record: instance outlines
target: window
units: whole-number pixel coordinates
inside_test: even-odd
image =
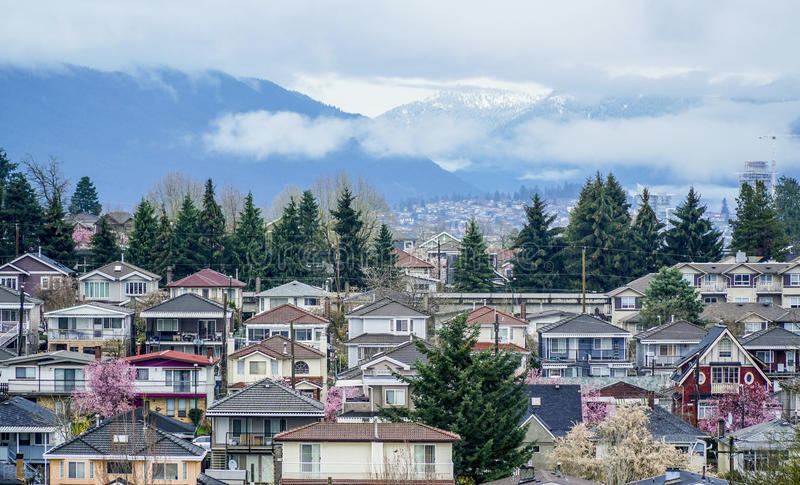
[[[112,461],[106,463],[106,470],[108,474],[129,474],[133,473],[133,466],[132,462],[128,461]]]
[[[147,293],[147,282],[126,282],[126,295],[143,295]]]
[[[35,379],[36,367],[17,367],[15,375],[17,379]]]
[[[678,356],[677,345],[671,344],[663,344],[659,346],[659,356]]]
[[[717,303],[718,301],[717,297],[704,297],[704,303],[709,304],[713,303]]]
[[[748,303],[750,302],[750,298],[748,297],[736,297],[734,300],[735,303]]]
[[[186,415],[187,404],[186,403],[186,399],[178,399],[178,416],[181,417],[185,417]]]
[[[773,281],[773,275],[771,274],[762,274],[762,275],[758,277],[759,284],[763,285],[764,286],[768,286],[772,285]]]
[[[245,363],[243,360],[239,360],[237,363],[237,373],[243,375],[245,372]]]
[[[610,370],[608,367],[604,366],[595,366],[591,367],[591,376],[596,377],[600,376],[605,377],[610,376]]]
[[[562,373],[562,369],[550,369],[549,372],[549,377],[559,377],[557,378],[563,377]]]
[[[790,308],[800,308],[800,297],[791,297],[790,300]]]
[[[399,319],[395,320],[395,331],[398,332],[405,332],[409,331],[409,320],[405,319]]]
[[[726,337],[719,341],[719,358],[727,358],[731,357],[732,353],[732,341]]]
[[[76,318],[62,317],[58,317],[58,329],[63,330],[76,329]]]
[[[612,338],[595,338],[593,344],[593,348],[596,350],[612,350]]]
[[[764,326],[764,322],[745,322],[745,332],[749,334],[760,330],[765,327]]]
[[[751,274],[733,274],[733,286],[743,287],[746,286],[750,286],[751,282]]]
[[[82,384],[83,378],[83,370],[79,369],[55,369],[55,392],[68,392],[73,390],[78,387],[78,383]]]
[[[173,392],[191,392],[191,370],[165,370],[165,385],[168,387],[173,387]]]
[[[756,358],[760,360],[762,362],[768,364],[770,364],[774,362],[774,352],[772,351],[757,351],[756,354]]]
[[[738,384],[739,380],[739,367],[712,367],[712,384]]]
[[[387,389],[385,392],[385,403],[388,405],[405,405],[405,390],[399,389]]]
[[[251,361],[249,364],[249,373],[252,375],[266,375],[266,361]]]
[[[279,368],[278,361],[276,360],[272,360],[271,363],[271,371],[272,375],[278,375],[279,373]]]
[[[540,453],[540,446],[538,445],[533,445],[533,453]]]
[[[712,414],[714,410],[714,405],[701,402],[698,408],[698,419],[704,419]]]
[[[153,463],[152,467],[152,471],[153,479],[158,480],[178,480],[178,464],[174,463]]]
[[[0,286],[2,286],[16,290],[17,288],[17,277],[15,276],[13,277],[0,277]]]
[[[157,319],[156,324],[156,330],[160,332],[163,331],[174,331],[172,332],[178,331],[179,327],[178,326],[178,319]]]
[[[306,362],[302,361],[297,361],[295,364],[295,373],[298,374],[309,374],[309,366]]]
[[[795,333],[800,333],[800,323],[796,322],[788,322],[784,324],[784,328],[789,331]]]
[[[61,461],[59,463],[59,477],[62,478],[64,477],[64,463],[65,462]]]
[[[122,434],[114,434],[113,437],[112,441],[115,443],[127,443],[128,441],[128,435]]]
[[[304,298],[304,305],[307,306],[319,306],[320,302],[319,303],[319,298]]]
[[[88,281],[84,283],[84,294],[86,298],[108,298],[109,294],[109,282],[98,282]]]
[[[308,341],[312,340],[313,336],[313,329],[295,329],[295,339],[298,341]]]
[[[556,338],[550,340],[551,344],[551,353],[563,353],[567,351],[567,340],[565,339]]]
[[[68,462],[68,478],[73,479],[85,479],[85,464],[82,462]]]
[[[626,297],[621,297],[620,302],[620,309],[627,310],[636,309],[636,297],[630,296],[624,296]]]
[[[498,329],[498,337],[501,342],[509,342],[509,327],[503,327]]]
[[[140,369],[136,369],[136,380],[139,381],[145,381],[149,380],[149,369],[144,369],[138,368]]]
[[[49,277],[45,276],[42,276],[40,279],[40,288],[43,289],[49,289],[50,285],[49,284]]]
[[[435,472],[435,445],[414,445],[414,458],[416,473],[420,475],[432,476]]]
[[[182,465],[182,476],[183,480],[187,480],[188,478],[188,464],[187,462],[183,462]]]
[[[772,296],[761,296],[757,299],[759,303],[772,304],[773,302],[774,301]]]
[[[174,416],[175,414],[175,399],[173,398],[170,398],[166,399],[166,415],[169,416]]]
[[[300,447],[301,473],[320,473],[320,444],[301,444]]]
[[[289,338],[289,332],[288,330],[284,330],[276,331],[278,330],[274,330],[271,332],[271,336],[279,335],[285,337],[285,338]]]
[[[716,284],[717,280],[717,275],[715,274],[708,274],[704,275],[703,280],[704,285],[712,285]]]
[[[118,318],[95,318],[94,323],[99,326],[102,322],[103,329],[118,329],[122,328],[122,319]]]
[[[695,285],[695,276],[692,274],[683,274],[682,276],[684,281],[686,281],[689,286],[694,287]]]
[[[800,286],[800,273],[796,273],[798,274],[790,274],[789,277],[789,286],[796,287],[796,286]]]

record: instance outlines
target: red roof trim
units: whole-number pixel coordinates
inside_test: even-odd
[[[219,358],[214,358],[210,362],[207,356],[192,354],[171,350],[163,350],[165,351],[154,352],[133,356],[126,357],[121,359],[132,363],[155,359],[164,359],[182,362],[195,363],[205,365],[212,365],[219,361]]]
[[[177,281],[169,283],[164,286],[169,288],[178,287],[214,287],[223,288],[227,287],[240,288],[245,287],[246,283],[208,268],[206,268],[187,276]]]
[[[293,323],[321,323],[328,324],[331,322],[326,319],[308,311],[289,303],[285,303],[274,308],[262,312],[255,315],[244,322],[245,324],[252,323],[282,323],[280,322],[259,322],[258,319],[268,315],[289,309],[299,312],[301,315],[292,319]],[[297,321],[303,317],[308,317],[311,321]],[[283,323],[289,323],[288,319],[287,321]]]

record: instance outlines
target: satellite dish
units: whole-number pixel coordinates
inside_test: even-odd
[[[237,470],[238,468],[238,466],[236,460],[232,459],[228,461],[228,469],[231,470]]]

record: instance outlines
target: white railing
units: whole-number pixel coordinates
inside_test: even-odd
[[[657,366],[655,367],[666,366],[673,366],[682,357],[678,356],[660,356],[646,355],[646,361],[645,366],[648,367]]]
[[[735,383],[711,383],[711,390],[712,394],[718,394],[739,393],[739,385]]]
[[[89,330],[71,330],[53,329],[48,331],[48,340],[66,340],[70,341],[77,340],[119,340],[128,338],[127,332],[123,331],[111,331]]]
[[[726,292],[727,288],[727,284],[723,282],[701,282],[700,289],[701,292]]]
[[[756,290],[763,292],[782,292],[783,286],[780,282],[775,281],[771,282],[758,282],[756,285]]]

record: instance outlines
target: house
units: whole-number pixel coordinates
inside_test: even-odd
[[[133,418],[140,421],[144,421],[150,426],[182,439],[191,440],[195,437],[196,426],[155,411],[143,406],[134,408],[132,412]]]
[[[729,481],[719,478],[699,474],[684,470],[674,469],[667,469],[664,474],[656,477],[652,477],[637,481],[631,482],[627,485],[696,485],[700,484],[705,485],[728,485]]]
[[[229,389],[241,388],[266,378],[291,384],[293,361],[294,365],[295,387],[299,392],[319,400],[324,399],[324,393],[327,388],[327,358],[326,354],[306,344],[294,341],[294,362],[292,358],[292,342],[283,335],[274,335],[263,340],[244,347],[229,355],[228,360],[228,377]]]
[[[44,456],[49,463],[49,483],[54,485],[75,483],[103,485],[107,484],[156,483],[163,481],[178,485],[194,485],[201,472],[201,464],[207,452],[202,448],[132,417],[131,413],[124,413],[104,420],[89,428],[78,436],[47,451]]]
[[[515,255],[521,250],[517,248],[512,249],[503,249],[497,252],[494,258],[494,270],[507,280],[513,279],[513,263]]]
[[[737,303],[721,302],[707,305],[700,317],[710,322],[726,325],[736,337],[750,334],[774,325],[782,326],[788,330],[800,333],[800,309],[787,309],[771,303]]]
[[[619,381],[597,390],[595,400],[600,401],[606,401],[618,406],[628,404],[632,405],[639,404],[652,407],[654,398],[654,393],[648,390],[634,385],[624,381]]]
[[[798,356],[800,352],[800,335],[789,331],[782,327],[770,327],[755,332],[739,339],[744,348],[764,365],[763,369],[770,378],[789,378],[796,376]]]
[[[632,333],[642,330],[641,326],[637,328],[638,320],[638,314],[642,306],[642,301],[646,291],[655,276],[655,273],[650,273],[634,280],[623,286],[610,291],[607,295],[611,302],[611,322],[615,325],[624,328]]]
[[[782,418],[776,418],[761,423],[740,429],[726,436],[717,439],[718,450],[718,469],[720,474],[730,472],[729,452],[730,448],[730,436],[734,441],[734,469],[739,472],[755,472],[768,469],[771,464],[783,462],[786,458],[788,453],[787,447],[796,442],[796,427]]]
[[[246,334],[246,345],[257,343],[272,336],[279,335],[289,338],[290,327],[294,329],[294,337],[296,341],[315,348],[327,355],[328,347],[327,329],[330,324],[329,320],[307,310],[289,303],[285,303],[264,311],[252,317],[244,322]]]
[[[42,254],[40,249],[38,253],[28,253],[21,255],[9,262],[0,266],[0,285],[15,290],[23,288],[26,293],[36,296],[43,291],[60,288],[64,284],[72,284],[67,280],[75,274],[73,270]]]
[[[153,273],[123,261],[116,261],[84,274],[78,277],[79,298],[83,301],[99,301],[119,305],[129,305],[133,299],[141,303],[141,298],[149,293],[158,291],[158,283],[161,277]]]
[[[84,367],[95,359],[95,355],[62,350],[58,351],[16,357],[3,361],[0,365],[0,384],[7,384],[9,396],[23,396],[44,407],[60,412],[69,400],[71,394],[74,389],[83,389],[85,385],[84,377]]]
[[[565,436],[574,425],[582,422],[582,410],[580,385],[574,384],[535,384],[526,386],[525,394],[528,400],[528,407],[521,426],[528,426],[524,441],[525,444],[534,443],[534,452],[528,465],[538,469],[546,469],[550,463],[550,454],[555,447],[556,439]]]
[[[687,352],[675,365],[676,369],[671,378],[674,384],[673,412],[694,425],[712,408],[705,403],[710,399],[729,393],[739,392],[739,385],[754,385],[771,387],[772,383],[755,360],[742,346],[726,326],[714,325],[698,345]]]
[[[271,379],[263,379],[214,403],[206,412],[212,423],[212,468],[228,468],[227,464],[232,461],[236,463],[236,468],[247,470],[247,483],[276,483],[274,461],[275,443],[273,439],[278,433],[320,421],[324,416],[324,404]],[[286,463],[284,454],[284,468]]]
[[[426,323],[428,315],[413,308],[390,298],[384,298],[369,304],[362,305],[344,316],[348,322],[348,340],[344,343],[348,351],[348,367],[352,367],[375,354],[389,349],[411,339],[412,334],[424,340],[427,335]]]
[[[460,253],[461,245],[461,240],[446,232],[442,232],[415,247],[416,255],[435,266],[436,270],[430,274],[441,282],[449,283],[452,279],[452,274],[455,262]]]
[[[310,312],[315,312],[322,315],[325,311],[325,305],[331,294],[322,289],[295,280],[290,282],[261,292],[256,294],[258,301],[258,311],[261,312],[275,308],[285,304],[290,304]]]
[[[706,334],[707,330],[684,320],[675,320],[660,325],[639,333],[633,337],[636,342],[636,365],[640,373],[652,375],[663,374],[671,374],[674,370],[675,363],[687,352],[698,344]]]
[[[94,354],[98,351],[111,353],[117,356],[123,356],[129,354],[134,344],[131,337],[135,336],[134,317],[135,312],[126,308],[98,302],[92,302],[48,312],[44,314],[47,321],[47,351],[66,350]]]
[[[374,356],[354,368],[346,370],[339,375],[336,386],[347,388],[358,388],[358,393],[350,396],[345,392],[339,422],[361,422],[375,420],[381,407],[399,407],[414,408],[407,384],[394,376],[392,372],[407,376],[416,376],[417,362],[427,362],[427,356],[418,349],[414,341],[408,341]]]
[[[135,390],[137,404],[187,423],[191,422],[195,424],[201,416],[191,412],[191,409],[205,410],[215,397],[215,379],[214,368],[219,359],[205,356],[169,350],[163,350],[146,354],[131,356],[123,359],[136,368]]]
[[[128,244],[128,237],[134,228],[134,219],[132,213],[125,211],[109,211],[101,217],[105,217],[110,227],[110,228],[118,234],[119,244],[125,248]]]
[[[53,411],[22,397],[14,397],[0,403],[0,463],[15,463],[16,457],[13,462],[10,457],[15,457],[17,453],[21,453],[25,464],[36,469],[37,475],[43,479],[45,464],[43,456],[44,452],[64,441],[62,430],[57,417]]]
[[[242,308],[243,300],[242,293],[247,284],[235,278],[218,272],[208,268],[206,268],[187,276],[177,281],[168,283],[164,286],[169,290],[171,299],[189,292],[198,295],[221,304],[225,299],[228,304],[233,306],[238,309]]]
[[[230,324],[233,311],[228,307],[224,312],[222,304],[190,292],[174,297],[141,312],[140,317],[145,319],[147,352],[157,352],[163,350],[173,350],[204,355],[211,349],[215,358],[220,356],[223,343],[224,325],[228,325],[227,334],[232,335]]]
[[[394,267],[401,269],[406,276],[414,276],[426,278],[431,278],[436,268],[436,266],[401,249],[392,249],[391,254],[396,255],[397,259]]]
[[[457,434],[418,423],[320,423],[311,424],[281,433],[274,437],[275,441],[283,446],[283,460],[280,484],[343,484],[348,483],[375,484],[411,480],[420,480],[427,484],[454,484],[452,446],[461,439]]]
[[[702,457],[700,461],[697,465],[701,466],[705,464],[705,443],[704,439],[708,438],[708,434],[701,430],[689,424],[662,407],[658,406],[646,409],[646,413],[649,418],[647,428],[655,441],[662,441],[673,446],[684,453],[692,453],[692,458],[698,455]]]
[[[630,333],[612,324],[586,314],[581,314],[544,326],[538,330],[538,343],[543,372],[549,377],[623,376],[627,375],[628,369],[633,369],[633,364],[626,356]]]
[[[565,318],[577,316],[577,313],[555,309],[551,309],[549,310],[544,310],[539,312],[531,313],[526,312],[524,316],[520,314],[520,318],[528,322],[528,327],[527,334],[533,338],[537,337],[539,329],[544,326],[561,320]]]
[[[489,343],[493,344],[497,341],[504,344],[511,344],[522,349],[526,349],[526,338],[528,323],[524,320],[517,318],[512,315],[488,306],[482,306],[468,313],[466,323],[479,326],[478,343]]]
[[[0,286],[0,349],[12,349],[16,355],[18,328],[19,322],[20,294],[18,290],[13,290],[4,286]],[[39,331],[43,301],[24,292],[23,301],[23,334],[26,338],[27,347],[29,352],[34,352],[38,349]]]

